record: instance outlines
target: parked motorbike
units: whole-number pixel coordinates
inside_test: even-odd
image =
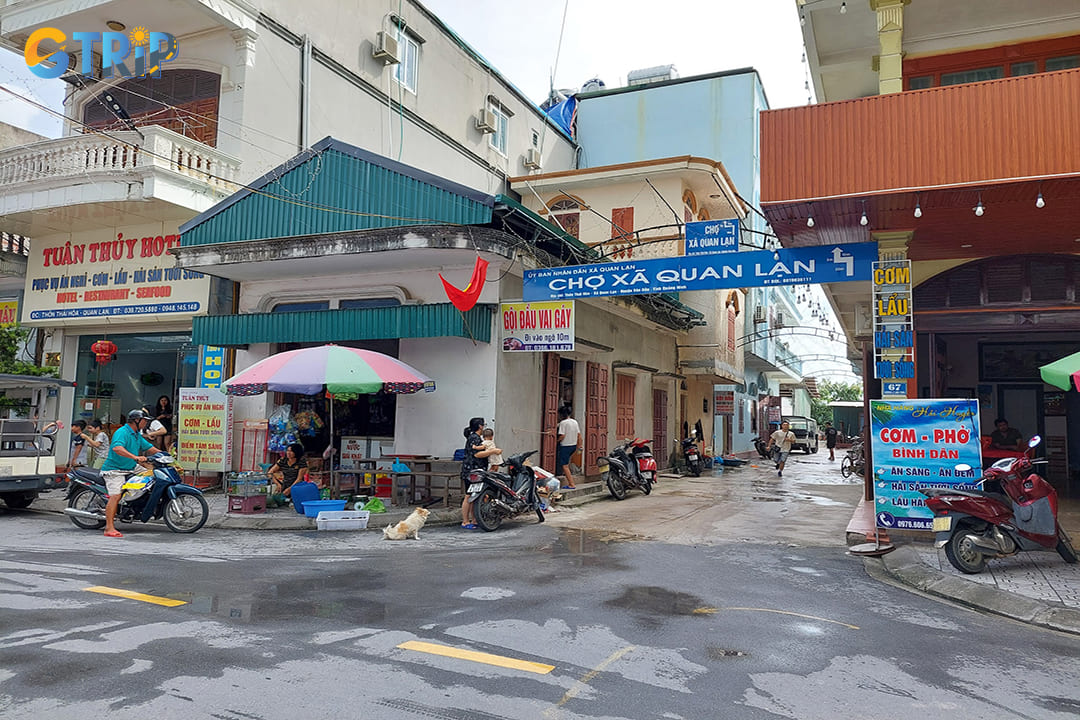
[[[139,521],[145,523],[153,519],[162,519],[171,531],[178,533],[192,533],[200,529],[209,517],[208,505],[200,490],[184,483],[173,466],[174,458],[168,454],[161,452],[147,457],[153,469],[151,475],[141,475],[136,470],[126,480],[116,516],[116,521],[128,523]],[[100,529],[105,526],[105,509],[109,498],[100,469],[77,467],[68,472],[69,486],[67,506],[64,511],[75,525],[84,529]]]
[[[1029,449],[1022,457],[1001,459],[986,470],[977,484],[983,486],[983,491],[971,491],[949,488],[923,488],[919,490],[927,497],[926,505],[934,512],[933,529],[936,534],[935,547],[944,547],[947,558],[956,569],[969,574],[979,573],[984,569],[986,558],[1004,557],[1022,551],[1053,549],[1069,564],[1077,563],[1078,557],[1070,539],[1057,520],[1058,502],[1054,487],[1034,471],[1033,465],[1047,461],[1031,459],[1034,449],[1042,440],[1038,435],[1029,440]],[[965,472],[971,470],[970,466],[958,465],[956,469]]]
[[[703,468],[703,464],[701,458],[696,442],[696,431],[691,431],[690,437],[686,438],[681,441],[682,450],[690,473],[695,477],[700,476]]]
[[[636,438],[632,442],[631,453],[636,461],[639,474],[650,481],[650,485],[657,483],[657,464],[648,444],[651,440]]]
[[[545,521],[540,498],[536,489],[536,480],[533,468],[525,464],[525,459],[539,451],[535,450],[515,455],[506,460],[507,472],[495,472],[479,469],[473,470],[470,474],[467,492],[472,503],[477,523],[483,530],[490,532],[498,529],[504,520],[530,511],[535,512],[540,523]]]
[[[647,476],[640,471],[638,462],[627,452],[634,444],[636,440],[628,440],[616,446],[607,456],[602,456],[596,461],[602,472],[606,467],[607,473],[606,484],[612,497],[618,500],[624,499],[628,489],[639,489],[646,495],[650,494],[652,489],[652,478],[655,472]]]

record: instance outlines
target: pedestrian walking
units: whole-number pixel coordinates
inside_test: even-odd
[[[829,457],[830,461],[835,461],[835,448],[837,443],[838,431],[837,429],[833,427],[831,421],[826,421],[824,432],[826,440],[826,445],[829,451]]]
[[[560,422],[557,427],[557,467],[565,477],[567,489],[576,489],[570,467],[570,460],[575,452],[582,449],[580,428],[576,420],[571,417],[572,411],[570,406],[563,405],[558,412]]]
[[[767,449],[770,450],[775,445],[779,451],[776,462],[776,468],[778,472],[778,477],[782,477],[787,458],[796,439],[794,433],[790,431],[790,427],[788,421],[783,421],[779,429],[771,435]]]

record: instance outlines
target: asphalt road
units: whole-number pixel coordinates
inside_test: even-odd
[[[697,482],[662,484],[652,496],[600,502],[552,516],[550,522],[521,521],[492,534],[426,527],[419,541],[387,542],[378,533],[252,532],[209,530],[181,537],[153,525],[128,528],[122,542],[74,528],[64,517],[41,513],[0,513],[0,718],[215,718],[229,720],[339,717],[480,719],[507,718],[1003,718],[1074,719],[1080,712],[1080,642],[1070,637],[971,612],[877,582],[842,547],[842,538],[826,544],[798,537],[796,517],[808,506],[840,511],[852,488],[824,488],[806,472],[807,484],[772,482],[765,468]],[[790,529],[778,534],[741,524],[735,509],[752,502]],[[118,590],[148,595],[135,600],[102,593]],[[735,528],[730,535],[715,527],[725,516]],[[752,501],[781,490],[785,499]],[[616,529],[616,517],[634,518]]]

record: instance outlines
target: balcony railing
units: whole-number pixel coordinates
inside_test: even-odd
[[[240,161],[204,144],[158,126],[145,126],[138,131],[114,131],[105,135],[95,133],[42,141],[0,151],[0,193],[16,188],[20,190],[33,185],[78,178],[92,180],[103,177],[161,171],[189,178],[207,186],[221,195],[230,194],[239,188],[234,184],[239,171]]]

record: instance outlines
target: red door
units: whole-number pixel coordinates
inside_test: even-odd
[[[596,463],[597,457],[608,454],[608,446],[607,428],[608,422],[607,411],[609,366],[589,361],[586,366],[586,405],[585,428],[585,455],[584,464],[586,475],[599,475],[600,471]]]
[[[560,358],[558,354],[552,353],[546,353],[544,363],[543,408],[541,427],[541,467],[552,472],[560,472],[556,466],[556,453],[560,380],[559,376]]]
[[[668,464],[668,447],[667,430],[668,422],[667,391],[659,389],[653,389],[653,421],[652,450],[658,468],[666,468]]]

